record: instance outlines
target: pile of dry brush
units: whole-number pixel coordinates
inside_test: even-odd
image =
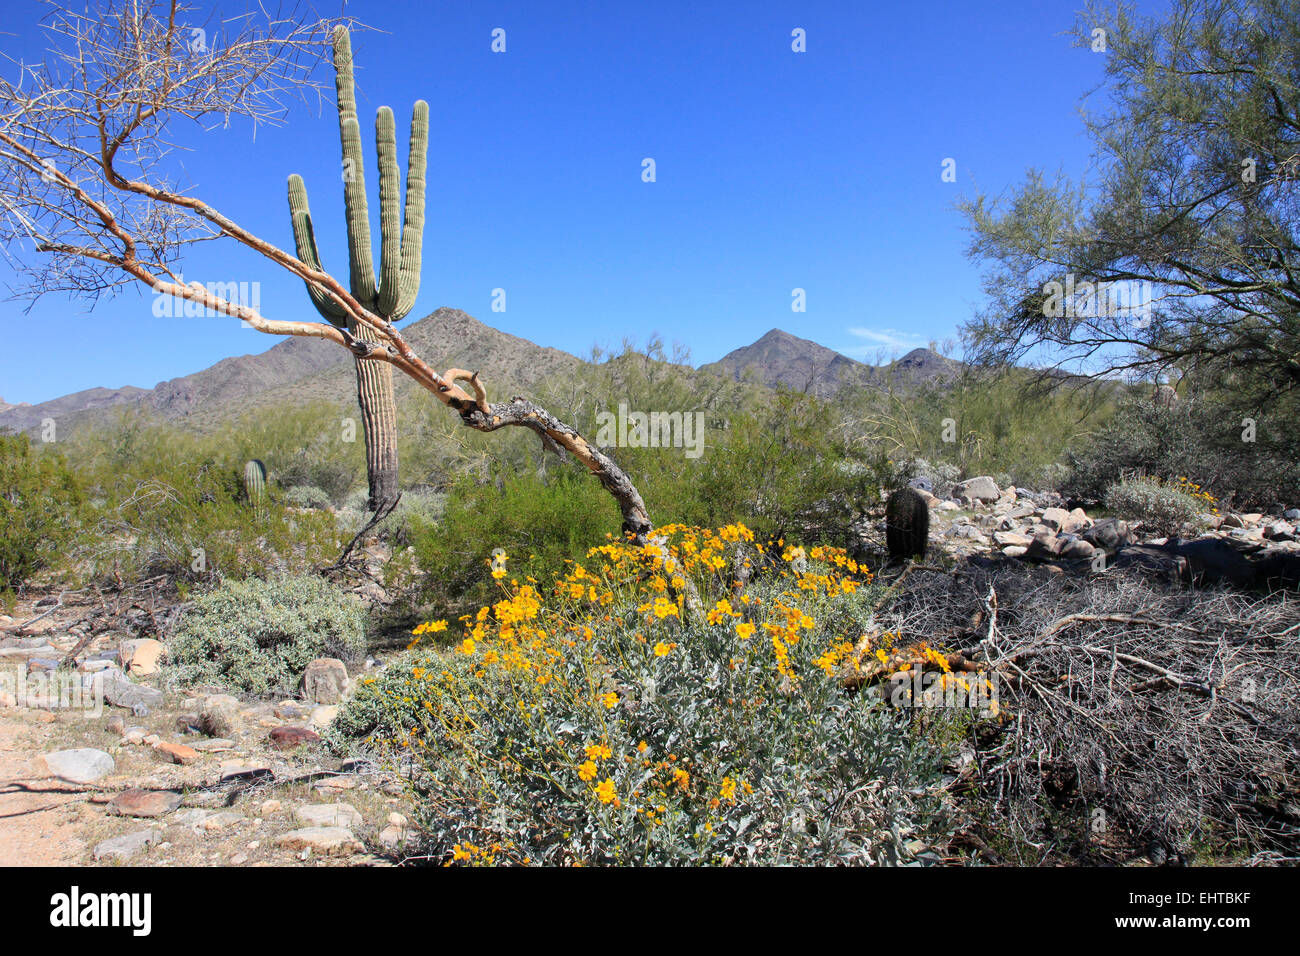
[[[1293,591],[1267,595],[1177,586],[1130,572],[1077,577],[1008,561],[939,574],[914,567],[880,622],[900,633],[902,646],[924,642],[947,653],[957,668],[994,674],[1001,719],[973,722],[952,790],[969,817],[968,840],[987,858],[1019,864],[1083,858],[1095,862],[1119,862],[1135,853],[1177,862],[1202,851],[1254,863],[1295,862],[1300,856],[1300,600]]]

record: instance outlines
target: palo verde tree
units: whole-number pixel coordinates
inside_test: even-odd
[[[1162,19],[1140,18],[1124,5],[1110,12],[1093,6],[1076,23],[1077,43],[1104,57],[1106,104],[1084,119],[1094,148],[1093,167],[1080,183],[1030,170],[1022,183],[997,200],[980,194],[962,204],[973,234],[970,255],[987,266],[988,307],[965,328],[970,355],[987,363],[1008,364],[1028,357],[1062,370],[1151,380],[1174,370],[1205,382],[1274,382],[1282,393],[1300,387],[1300,251],[1297,247],[1297,213],[1300,183],[1300,0],[1175,0]]]
[[[424,220],[429,105],[421,99],[415,103],[412,114],[404,218],[398,219],[401,202],[394,116],[390,107],[380,107],[376,120],[376,141],[380,180],[381,258],[379,276],[375,276],[361,142],[354,87],[351,42],[346,26],[335,27],[333,44],[350,266],[350,291],[358,302],[390,324],[405,317],[414,305],[419,288]],[[366,444],[370,510],[378,512],[391,506],[399,493],[396,407],[391,364],[356,358],[357,393]],[[288,197],[298,258],[315,270],[322,271],[303,179],[297,173],[289,177]],[[321,317],[345,329],[359,341],[378,346],[380,334],[349,316],[330,297],[308,282],[307,290]]]
[[[508,426],[522,426],[567,450],[592,473],[619,504],[625,531],[643,540],[652,527],[640,494],[624,471],[600,449],[542,407],[523,398],[491,403],[477,374],[456,368],[440,374],[414,351],[391,321],[324,271],[255,234],[178,181],[168,160],[174,128],[181,124],[282,123],[290,96],[319,90],[314,71],[324,63],[337,22],[287,15],[256,22],[251,16],[224,21],[225,34],[197,46],[185,19],[191,12],[175,1],[99,0],[83,11],[55,4],[45,23],[54,47],[43,63],[15,65],[17,76],[0,80],[0,237],[18,269],[30,279],[29,295],[58,291],[94,296],[136,284],[244,322],[266,334],[307,336],[334,342],[364,362],[382,363],[410,377],[457,414],[464,425],[487,433]],[[199,281],[184,282],[177,271],[183,252],[196,242],[233,240],[304,281],[340,313],[333,322],[275,320]],[[380,276],[378,295],[400,293],[401,283]],[[381,273],[398,261],[390,255],[381,264]],[[350,330],[364,328],[373,342]]]

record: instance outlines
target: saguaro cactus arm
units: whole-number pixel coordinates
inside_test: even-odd
[[[297,174],[291,174],[288,183],[288,198],[297,254],[298,258],[311,269],[320,272],[325,271],[320,262],[304,180]],[[333,324],[340,327],[345,325],[347,313],[331,297],[315,284],[306,281],[308,293],[319,313]]]
[[[429,108],[427,102],[420,100],[414,104],[412,113],[406,188],[406,201],[401,243],[401,264],[397,299],[391,314],[397,318],[405,317],[413,307],[419,290],[422,264],[422,238],[425,224],[427,155],[429,124]]]
[[[350,35],[345,27],[337,26],[334,32],[334,58],[336,70],[336,86],[343,165],[344,190],[351,271],[351,291],[356,298],[364,302],[373,302],[376,294],[376,280],[374,272],[361,140],[356,108]]]

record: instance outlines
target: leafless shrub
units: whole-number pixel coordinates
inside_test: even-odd
[[[955,786],[975,798],[964,803],[999,840],[1011,863],[1037,863],[1064,854],[1110,860],[1124,847],[1184,857],[1201,850],[1276,861],[1297,858],[1300,833],[1300,679],[1295,662],[1300,651],[1300,600],[1287,591],[1268,596],[1164,585],[1136,575],[1074,576],[1011,564],[985,568],[965,567],[950,575],[912,574],[890,612],[904,642],[922,640],[985,664],[999,675],[1000,731],[976,734],[974,758]]]

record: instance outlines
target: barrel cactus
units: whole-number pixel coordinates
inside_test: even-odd
[[[424,225],[429,106],[422,99],[415,103],[412,114],[404,213],[398,219],[401,205],[394,113],[388,106],[380,106],[376,120],[376,142],[380,182],[381,259],[378,277],[374,268],[360,132],[356,109],[350,34],[340,25],[334,32],[334,56],[350,266],[350,293],[369,311],[391,322],[405,317],[413,307],[419,289]],[[366,443],[370,510],[379,510],[398,496],[398,463],[395,404],[391,366],[383,361],[356,359],[358,399]],[[312,268],[322,272],[304,180],[295,173],[288,180],[288,197],[298,258]],[[362,342],[378,342],[379,336],[367,326],[357,324],[329,295],[308,283],[308,294],[319,313],[334,325],[345,328]]]

